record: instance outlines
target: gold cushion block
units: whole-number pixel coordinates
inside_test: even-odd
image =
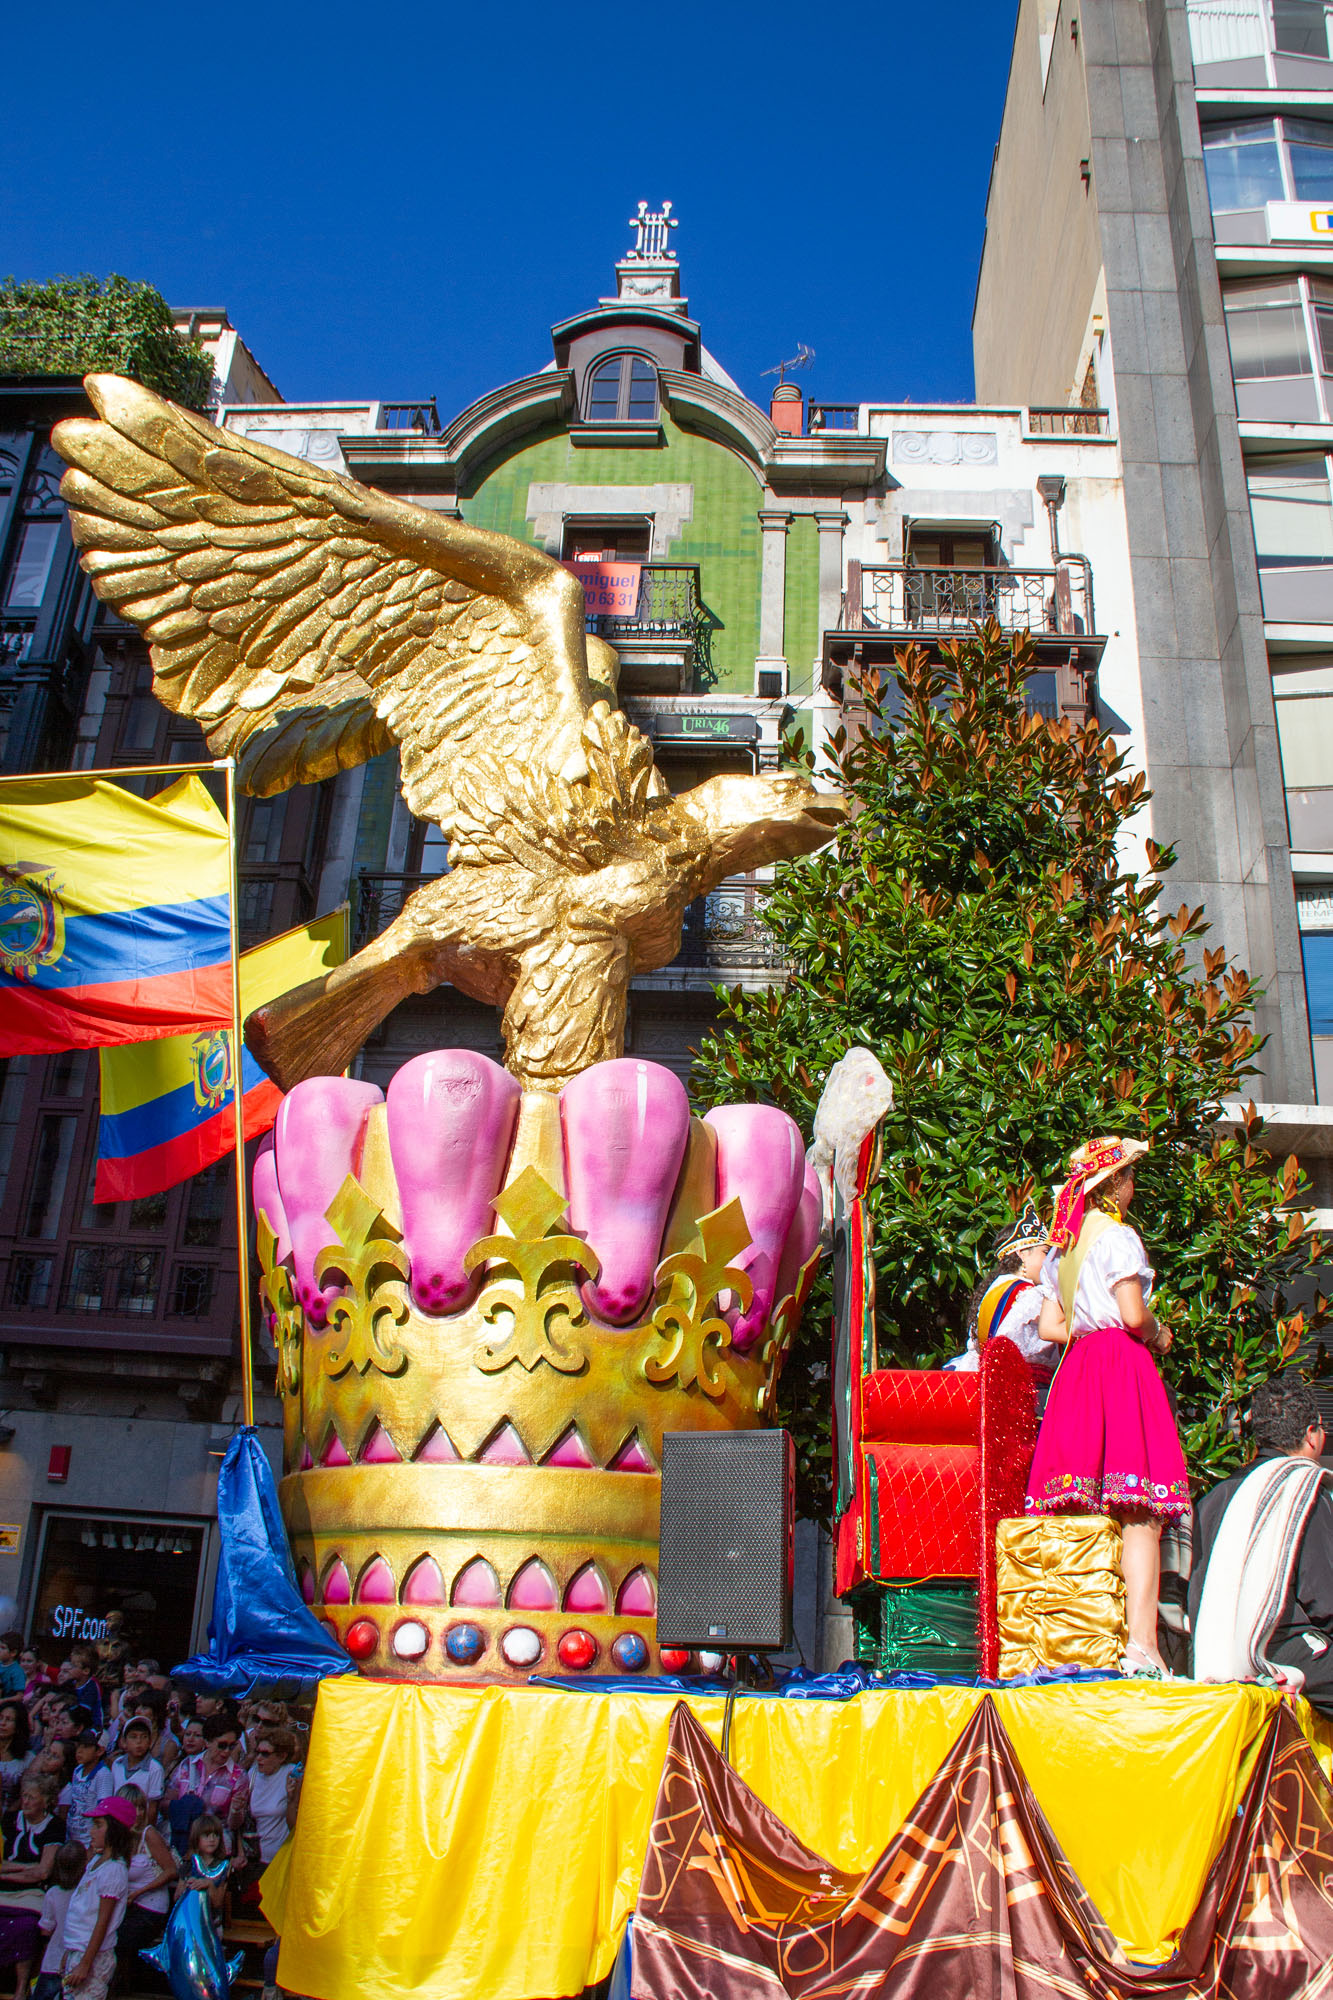
[[[1103,1515],[1070,1514],[1002,1519],[997,1526],[997,1612],[1000,1647],[998,1676],[1003,1679],[1049,1667],[1117,1668],[1126,1642],[1125,1591],[1121,1567],[1121,1534],[1115,1522]]]

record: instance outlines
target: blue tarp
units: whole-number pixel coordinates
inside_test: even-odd
[[[198,1689],[243,1698],[260,1689],[291,1699],[324,1677],[355,1672],[354,1664],[301,1599],[271,1469],[255,1429],[242,1427],[231,1439],[218,1476],[218,1516],[221,1542],[207,1652],[172,1669],[172,1677]]]
[[[1050,1670],[1001,1681],[988,1681],[980,1677],[942,1676],[911,1670],[886,1672],[845,1661],[839,1669],[817,1675],[808,1668],[775,1669],[775,1684],[767,1687],[738,1686],[739,1698],[847,1700],[863,1692],[922,1690],[942,1686],[996,1689],[1116,1680],[1123,1677],[1117,1672],[1066,1669]],[[730,1681],[717,1675],[643,1675],[569,1676],[533,1675],[529,1684],[586,1693],[641,1692],[727,1694]]]

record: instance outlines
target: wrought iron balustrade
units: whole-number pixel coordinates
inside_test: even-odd
[[[1095,632],[1091,569],[1085,558],[1070,555],[1050,570],[849,564],[848,587],[843,599],[841,627],[844,631],[965,634],[973,625],[994,617],[1004,631],[1077,636]]]
[[[1109,434],[1109,411],[1103,407],[1065,406],[1036,407],[1030,405],[1027,411],[1027,428],[1030,435],[1068,436],[1089,435],[1105,436]]]
[[[430,435],[440,435],[441,426],[435,398],[423,401],[381,404],[379,428],[388,431],[417,432]]]
[[[784,951],[762,922],[762,908],[770,886],[744,876],[725,879],[715,890],[687,906],[684,916],[681,949],[665,970],[703,970],[715,973],[720,984],[728,973],[783,969],[786,963]]]
[[[703,609],[699,589],[699,566],[694,564],[644,563],[641,568],[638,602],[632,615],[597,615],[587,619],[588,629],[614,644],[618,638],[694,639]]]
[[[859,428],[860,406],[811,402],[808,408],[807,425],[808,434],[832,431],[855,431]]]

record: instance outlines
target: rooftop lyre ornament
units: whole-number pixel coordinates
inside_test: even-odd
[[[650,213],[646,201],[639,201],[636,217],[630,219],[630,226],[636,230],[636,241],[632,250],[627,253],[627,258],[649,262],[675,262],[675,252],[669,248],[668,232],[678,226],[678,219],[671,215],[672,203],[664,200],[660,212]]]
[[[539,549],[411,505],[214,426],[125,379],[101,374],[86,383],[102,422],[67,420],[55,430],[75,539],[97,594],[142,627],[151,644],[156,693],[170,709],[199,720],[215,755],[236,755],[241,786],[260,797],[325,778],[398,746],[403,794],[412,812],[448,833],[450,872],[416,890],[389,928],[345,965],[252,1013],[245,1039],[280,1087],[345,1070],[370,1032],[401,999],[445,982],[502,1009],[508,1068],[527,1088],[548,1091],[622,1050],[628,980],[676,955],[684,907],[730,874],[819,847],[842,821],[843,807],[801,778],[720,776],[675,798],[654,766],[651,746],[616,707],[616,654],[585,634],[581,584]]]

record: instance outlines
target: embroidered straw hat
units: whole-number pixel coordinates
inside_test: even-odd
[[[1066,1181],[1058,1193],[1051,1239],[1057,1249],[1063,1250],[1078,1239],[1083,1220],[1085,1199],[1095,1188],[1147,1155],[1150,1149],[1146,1141],[1109,1135],[1087,1141],[1069,1155]]]
[[[1110,1135],[1090,1140],[1072,1152],[1068,1158],[1067,1178],[1079,1178],[1086,1193],[1147,1155],[1150,1149],[1148,1143],[1141,1140]]]

